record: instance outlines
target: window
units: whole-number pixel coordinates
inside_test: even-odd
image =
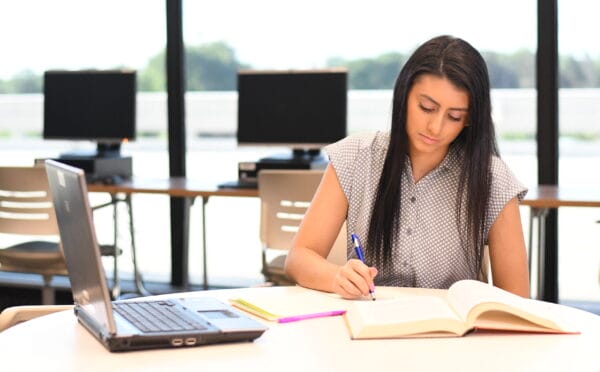
[[[558,4],[559,44],[559,77],[560,81],[559,100],[559,185],[567,187],[586,187],[598,189],[600,182],[600,174],[596,170],[600,161],[600,106],[600,55],[594,35],[600,34],[600,25],[594,15],[598,13],[598,5],[579,0],[571,1],[560,0]],[[559,300],[584,301],[597,301],[599,292],[600,251],[598,245],[600,234],[600,224],[595,222],[600,219],[599,210],[592,208],[560,208],[558,217],[559,257]]]
[[[298,69],[336,67],[346,67],[349,71],[348,132],[386,130],[390,127],[392,87],[403,61],[417,45],[438,34],[449,34],[463,38],[481,51],[489,66],[493,83],[492,98],[501,151],[505,160],[523,183],[535,185],[537,170],[535,138],[536,117],[535,70],[536,27],[536,2],[511,0],[500,3],[461,1],[448,2],[431,0],[412,2],[337,0],[328,1],[306,0],[296,6],[273,0],[242,1],[238,0],[210,2],[184,1],[184,39],[187,52],[187,83],[186,108],[188,141],[188,175],[192,177],[222,177],[216,181],[237,179],[237,161],[256,161],[260,156],[275,152],[272,148],[238,148],[235,143],[236,115],[235,73],[238,68],[273,69]],[[259,269],[258,202],[248,201],[247,210],[237,207],[239,201],[213,199],[208,205],[208,238],[209,260],[210,282],[219,282],[218,272],[234,272],[243,276],[255,276]],[[239,256],[233,261],[230,254],[216,254],[221,249]],[[190,251],[190,262],[200,262],[195,253]],[[192,276],[201,274],[192,264],[189,270]],[[524,209],[523,221],[527,223],[528,210]],[[233,226],[239,234],[228,233]],[[215,160],[224,166],[214,166]]]
[[[166,46],[165,0],[92,1],[60,0],[49,2],[25,0],[2,4],[3,20],[0,24],[0,32],[6,36],[3,45],[3,61],[0,68],[0,164],[5,165],[32,165],[36,158],[56,157],[63,152],[75,149],[92,149],[96,146],[92,142],[42,141],[43,108],[42,84],[44,71],[52,69],[105,69],[128,68],[137,70],[138,90],[137,124],[138,134],[136,141],[123,146],[122,151],[134,158],[134,174],[151,176],[157,174],[168,175],[166,136],[159,134],[166,132],[166,97],[163,86],[151,93],[142,92],[156,79],[156,74],[149,73]],[[134,205],[150,205],[161,218],[143,222],[143,216],[150,214],[142,208],[134,208],[138,240],[141,254],[140,265],[145,274],[167,280],[169,267],[153,264],[152,259],[159,263],[168,262],[170,253],[168,200],[154,197],[135,196]],[[112,237],[112,217],[109,208],[95,212],[99,239],[110,241]],[[129,256],[128,242],[123,240],[124,254],[120,260],[122,269],[128,270]],[[96,201],[107,195],[91,195]],[[150,254],[146,253],[145,246],[153,247]],[[124,239],[129,235],[124,233],[118,239]],[[165,72],[158,70],[159,77]],[[161,235],[155,231],[165,231]]]

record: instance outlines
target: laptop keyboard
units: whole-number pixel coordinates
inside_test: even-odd
[[[180,309],[174,302],[166,300],[167,301],[153,301],[125,302],[113,303],[113,310],[144,332],[180,331],[193,330],[203,330],[208,328],[204,325],[189,318],[189,314]]]

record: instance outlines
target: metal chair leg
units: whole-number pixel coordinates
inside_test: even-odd
[[[43,275],[43,286],[41,292],[41,301],[42,305],[54,305],[55,303],[55,295],[54,290],[51,285],[52,277],[52,275]]]
[[[128,210],[129,218],[130,240],[132,252],[132,258],[134,274],[134,279],[137,291],[143,296],[147,296],[152,295],[149,291],[145,289],[140,271],[139,270],[137,262],[137,254],[136,249],[134,228],[133,217],[133,210],[132,205],[131,194],[127,194],[125,198],[126,205]]]
[[[202,197],[202,243],[203,265],[203,289],[208,291],[209,287],[208,281],[207,256],[207,249],[206,226],[206,206],[208,202],[208,197]]]
[[[116,195],[112,194],[111,193],[111,197],[113,205],[113,282],[112,295],[113,299],[117,299],[121,294],[119,277],[118,264],[118,258],[119,254],[118,250],[118,204],[119,200]]]

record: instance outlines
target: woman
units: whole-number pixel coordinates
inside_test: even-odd
[[[345,298],[351,299],[368,295],[375,285],[383,285],[446,288],[460,279],[476,279],[481,269],[483,246],[488,244],[494,285],[525,297],[529,292],[526,252],[518,205],[526,191],[499,157],[491,114],[489,79],[486,65],[480,53],[464,40],[447,36],[440,36],[427,41],[416,50],[403,67],[395,83],[391,131],[359,136],[351,136],[324,148],[331,159],[320,185],[306,214],[287,258],[285,268],[288,276],[303,286],[336,293]],[[363,239],[365,262],[352,257],[344,266],[334,265],[325,259],[345,220],[349,231]],[[348,239],[348,251],[351,258],[354,246]]]

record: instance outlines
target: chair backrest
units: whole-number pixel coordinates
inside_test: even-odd
[[[31,235],[58,235],[58,229],[45,169],[42,165],[31,167],[0,167],[0,233]]]
[[[258,189],[261,205],[260,237],[263,247],[270,249],[289,250],[293,238],[298,229],[300,224],[324,173],[324,170],[261,170],[258,175]],[[340,264],[346,261],[346,229],[344,224],[327,260]]]

